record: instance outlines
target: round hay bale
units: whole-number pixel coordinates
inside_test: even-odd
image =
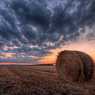
[[[91,79],[93,75],[93,62],[90,56],[84,53],[79,51],[74,51],[66,50],[61,52],[60,52],[57,58],[56,63],[56,67],[58,74],[59,78],[65,81],[86,81],[91,80]]]

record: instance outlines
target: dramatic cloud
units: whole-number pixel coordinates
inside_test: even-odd
[[[49,0],[3,0],[1,1],[0,2],[0,52],[11,52],[16,54],[17,55],[23,53],[24,56],[32,56],[39,57],[38,59],[48,54],[51,54],[51,49],[60,48],[58,47],[64,46],[64,45],[66,42],[80,39],[82,36],[84,39],[88,39],[93,40],[93,39],[95,36],[94,25],[95,27],[95,9],[94,4],[95,6],[95,0]],[[85,31],[85,27],[89,27],[86,29],[91,29],[91,31],[90,32],[86,32],[85,35],[87,37],[83,37]]]

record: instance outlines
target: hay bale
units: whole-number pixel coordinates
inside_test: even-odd
[[[90,56],[82,52],[78,51],[72,51],[66,50],[61,52],[60,52],[57,58],[56,63],[56,67],[58,74],[59,78],[66,81],[86,81],[91,80],[91,79],[93,75],[93,62]]]

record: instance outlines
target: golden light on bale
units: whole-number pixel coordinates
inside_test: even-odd
[[[70,82],[75,81],[88,81],[92,79],[93,75],[93,67],[94,63],[92,59],[89,55],[79,51],[74,51],[67,50],[60,52],[57,58],[56,63],[56,68],[58,75],[61,80],[68,81],[72,81]]]

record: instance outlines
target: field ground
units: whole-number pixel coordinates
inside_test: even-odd
[[[70,83],[63,83],[58,79],[55,67],[54,65],[34,65],[36,66],[30,65],[0,65],[0,95],[95,95],[95,83],[88,83],[90,84],[86,83],[82,84]]]

